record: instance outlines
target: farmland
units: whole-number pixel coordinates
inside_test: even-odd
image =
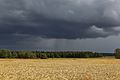
[[[82,59],[74,58],[68,58],[70,59],[65,58],[61,59],[61,58],[56,59],[56,58],[51,59],[52,58],[48,59],[0,59],[0,80],[120,80],[120,61],[118,59],[110,58],[86,58],[88,59],[80,58]]]

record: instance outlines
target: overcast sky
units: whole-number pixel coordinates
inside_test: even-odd
[[[37,50],[35,49],[44,50],[84,50],[102,52],[113,52],[115,48],[116,48],[120,47],[120,0],[0,0],[0,48],[15,49],[28,49]]]

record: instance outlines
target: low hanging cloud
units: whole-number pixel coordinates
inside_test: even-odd
[[[4,40],[10,39],[9,41],[17,42],[17,41],[32,37],[36,37],[56,39],[75,39],[79,38],[82,39],[86,38],[90,38],[107,37],[113,35],[118,35],[120,32],[120,0],[0,0],[0,33],[1,41]]]

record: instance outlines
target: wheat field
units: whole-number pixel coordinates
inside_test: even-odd
[[[93,59],[0,59],[0,80],[120,80],[120,60],[116,59],[100,59],[95,58]]]

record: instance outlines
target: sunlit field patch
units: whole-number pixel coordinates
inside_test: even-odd
[[[0,80],[120,80],[120,61],[117,59],[111,58],[113,59],[102,59],[98,58],[86,59],[74,59],[72,58],[68,59],[64,58],[66,59],[0,59]]]

